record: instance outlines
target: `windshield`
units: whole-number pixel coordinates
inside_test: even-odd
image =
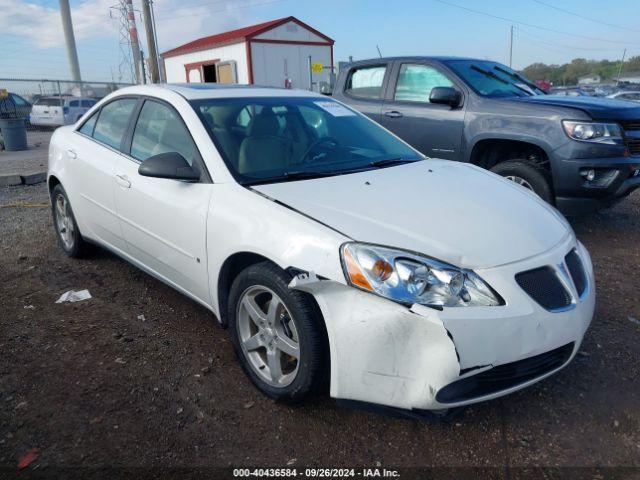
[[[535,95],[544,95],[545,93],[532,82],[525,77],[506,66],[495,62],[476,60],[450,60],[445,63],[480,95],[491,97],[523,97]]]
[[[360,114],[330,99],[301,97],[260,97],[256,98],[234,98],[201,100],[191,102],[229,168],[239,182],[245,184],[265,183],[342,174],[423,159],[415,150]]]

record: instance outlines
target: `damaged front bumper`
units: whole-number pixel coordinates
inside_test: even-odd
[[[410,308],[331,280],[320,280],[313,275],[302,275],[295,278],[289,287],[312,293],[320,308],[325,321],[330,344],[331,370],[331,396],[335,398],[383,405],[408,410],[441,410],[491,399],[519,390],[547,377],[567,365],[574,356],[591,321],[595,306],[595,287],[591,262],[587,251],[570,236],[549,252],[523,261],[477,271],[505,300],[506,305],[495,307],[456,307],[439,310],[416,304]],[[565,256],[574,247],[583,261],[588,280],[587,290],[569,309],[553,313],[544,309],[523,291],[513,278],[518,273],[546,265],[557,267],[563,264]]]

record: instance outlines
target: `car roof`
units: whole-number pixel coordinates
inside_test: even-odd
[[[152,95],[153,96],[162,92],[171,91],[176,93],[188,100],[208,99],[217,98],[250,97],[306,97],[327,98],[326,96],[305,90],[289,89],[264,86],[229,84],[195,83],[176,83],[170,84],[138,85],[117,90],[118,94]]]
[[[373,58],[354,61],[353,64],[370,63],[374,63],[383,61],[402,61],[429,60],[441,62],[451,61],[456,60],[469,61],[486,62],[499,63],[499,62],[492,60],[469,57],[443,56],[397,56],[393,57],[389,57]]]

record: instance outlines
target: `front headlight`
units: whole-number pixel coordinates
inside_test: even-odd
[[[474,272],[458,268],[440,261],[405,251],[361,243],[346,243],[341,248],[341,259],[346,278],[352,286],[365,290],[404,304],[412,304],[416,303],[436,307],[485,306],[496,306],[504,303],[498,294]]]
[[[614,123],[579,122],[575,121],[563,120],[562,125],[567,135],[574,140],[613,144],[618,143],[622,143],[622,131],[619,125]]]

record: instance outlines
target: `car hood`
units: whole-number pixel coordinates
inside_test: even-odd
[[[511,100],[521,103],[539,104],[572,108],[580,110],[590,115],[593,120],[633,120],[640,119],[640,107],[637,103],[628,101],[614,99],[593,97],[584,96],[580,97],[568,97],[548,95],[537,95],[535,96],[515,98]]]
[[[527,190],[494,174],[470,165],[442,160],[425,160],[414,163],[350,174],[309,180],[254,186],[255,190],[328,226],[357,241],[395,247],[421,253],[463,268],[489,268],[537,255],[550,249],[572,232],[565,219],[551,207]]]

